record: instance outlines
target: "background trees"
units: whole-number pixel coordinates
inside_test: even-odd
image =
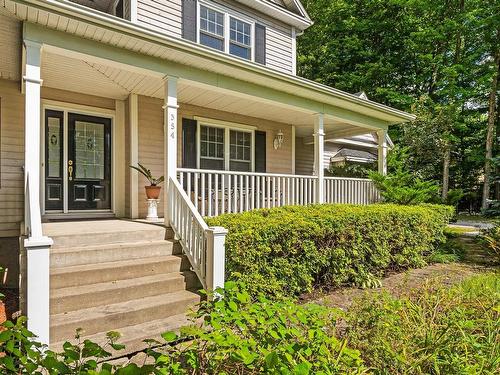
[[[414,123],[394,128],[390,133],[396,143],[408,149],[407,168],[423,179],[439,180],[444,198],[449,188],[463,188],[468,199],[479,201],[483,192],[485,198],[490,196],[491,173],[495,172],[490,160],[498,153],[495,129],[500,126],[496,109],[500,101],[498,77],[500,56],[500,0],[304,0],[303,2],[315,23],[298,41],[299,74],[349,92],[365,91],[369,98],[417,114],[419,118]],[[482,189],[481,180],[487,181]]]

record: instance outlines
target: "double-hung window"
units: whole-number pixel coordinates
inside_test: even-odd
[[[209,47],[223,51],[225,48],[225,33],[224,26],[225,20],[225,15],[222,13],[202,5],[200,5],[200,43]]]
[[[230,17],[230,38],[229,53],[236,56],[250,60],[251,60],[251,26],[249,23],[245,22],[233,17]]]
[[[216,49],[247,60],[252,60],[253,38],[253,23],[250,21],[245,21],[240,17],[229,13],[221,8],[208,6],[201,4],[199,6],[199,31],[198,36],[200,44]]]
[[[200,133],[199,142],[199,168],[204,169],[242,171],[251,172],[252,168],[253,131],[205,124],[200,124],[199,129]]]

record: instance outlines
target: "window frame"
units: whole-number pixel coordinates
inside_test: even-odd
[[[217,51],[223,52],[233,57],[247,61],[255,62],[255,20],[220,5],[205,1],[197,1],[196,34],[196,42],[199,44]],[[202,33],[200,25],[201,11],[201,6],[203,6],[214,11],[224,14],[224,34],[223,38],[224,44],[224,50],[222,51],[205,45],[200,43],[200,34]],[[250,48],[250,60],[230,53],[230,19],[231,17],[239,21],[250,25],[250,46],[245,46],[246,48]],[[234,41],[233,43],[239,46],[244,46],[239,43]],[[212,33],[203,31],[204,34],[212,35]]]
[[[250,143],[251,141],[250,150],[250,168],[249,172],[255,172],[255,131],[256,127],[252,126],[210,119],[196,117],[194,118],[197,122],[196,139],[196,147],[197,153],[196,157],[197,169],[201,169],[201,127],[204,126],[220,128],[224,129],[224,171],[231,171],[230,168],[231,157],[230,152],[230,130],[241,132],[245,132],[251,134]],[[234,161],[242,161],[234,159]]]

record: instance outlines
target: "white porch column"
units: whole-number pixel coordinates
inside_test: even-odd
[[[228,231],[222,227],[211,227],[206,231],[207,237],[207,256],[206,263],[207,261],[206,275],[207,289],[213,291],[218,288],[223,288],[225,280],[225,241]]]
[[[314,125],[314,161],[315,159],[314,170],[315,174],[318,178],[316,188],[316,203],[324,203],[324,167],[323,163],[324,153],[324,113],[319,113],[315,116]]]
[[[387,175],[387,130],[379,130],[378,132],[377,130],[378,146],[378,172],[383,175]]]
[[[138,154],[138,125],[139,121],[138,106],[138,94],[130,94],[129,97],[129,143],[130,164],[136,167],[139,161]],[[139,217],[138,198],[139,195],[138,190],[138,186],[139,180],[137,171],[130,169],[129,175],[130,193],[129,197],[130,203],[130,216],[133,220]]]
[[[170,226],[168,214],[168,202],[169,180],[171,178],[176,179],[177,161],[177,111],[178,107],[177,100],[177,77],[169,76],[165,78],[164,91],[165,89],[164,99],[164,145],[164,172],[165,180],[164,185],[163,204],[164,210],[165,226],[169,227]]]
[[[28,329],[37,335],[42,343],[49,344],[49,271],[50,264],[49,249],[53,242],[50,238],[43,236],[42,230],[40,204],[40,171],[41,165],[40,150],[41,134],[40,87],[42,82],[40,78],[41,54],[41,44],[30,41],[24,40],[24,64],[23,69],[24,75],[23,79],[25,98],[25,215],[24,220],[25,237],[24,246],[26,253],[26,260],[27,272],[26,277]]]

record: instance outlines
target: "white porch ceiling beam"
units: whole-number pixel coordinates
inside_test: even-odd
[[[325,141],[333,141],[339,139],[366,134],[374,131],[385,130],[388,128],[379,129],[381,128],[368,128],[354,127],[352,128],[342,128],[338,130],[333,130],[325,132]],[[304,137],[304,144],[314,144],[314,136]]]
[[[58,31],[47,29],[35,24],[25,23],[23,31],[25,36],[46,45],[51,49],[57,47],[59,53],[69,54],[75,57],[88,60],[90,55],[95,60],[107,65],[119,67],[126,70],[137,71],[151,75],[173,75],[194,85],[205,85],[225,91],[233,95],[244,98],[255,97],[260,101],[287,108],[301,109],[310,113],[323,113],[349,124],[363,126],[370,124],[380,129],[388,126],[389,122],[357,112],[272,88],[186,65],[146,55],[71,35]]]

